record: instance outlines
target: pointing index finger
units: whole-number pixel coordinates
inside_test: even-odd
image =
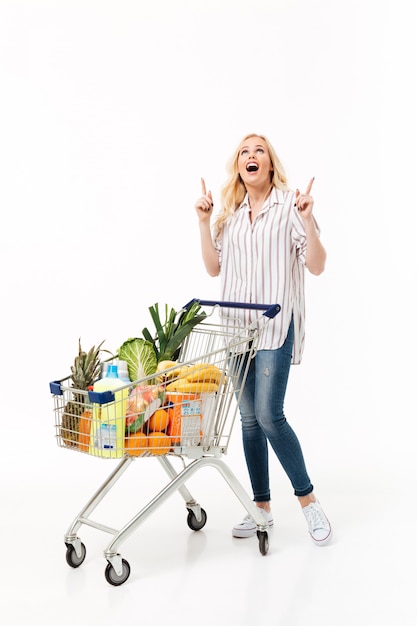
[[[201,178],[201,181],[202,195],[206,196],[205,195],[207,194],[206,189],[206,187],[205,182],[203,178]]]
[[[314,176],[310,181],[308,185],[305,193],[307,194],[305,195],[309,195],[314,181],[315,180]]]

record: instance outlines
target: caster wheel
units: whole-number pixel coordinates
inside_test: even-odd
[[[119,586],[123,584],[129,577],[130,573],[130,566],[128,562],[124,559],[122,559],[122,572],[120,576],[116,573],[111,563],[109,562],[105,570],[105,577],[108,583],[114,586]]]
[[[66,559],[67,563],[70,567],[75,568],[79,567],[84,561],[86,556],[86,549],[85,545],[81,542],[81,555],[78,557],[75,548],[72,544],[67,544]]]
[[[266,531],[257,531],[257,534],[259,542],[259,549],[262,555],[266,555],[268,551],[269,547],[269,543],[268,534]]]
[[[187,523],[190,529],[196,531],[200,530],[205,526],[207,519],[207,515],[204,509],[201,508],[201,520],[198,521],[193,511],[190,508],[188,511]]]

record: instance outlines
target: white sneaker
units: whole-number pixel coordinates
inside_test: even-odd
[[[330,523],[325,514],[319,502],[316,501],[302,508],[302,510],[307,521],[309,532],[312,539],[317,546],[325,546],[330,542],[332,535],[332,529]]]
[[[232,530],[232,536],[240,538],[245,538],[250,537],[256,534],[257,529],[257,525],[254,520],[249,513],[243,520],[242,522],[234,526]],[[258,507],[267,522],[268,526],[273,526],[273,520],[272,511],[268,512],[260,507]]]

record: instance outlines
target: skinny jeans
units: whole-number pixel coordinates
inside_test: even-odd
[[[270,492],[268,458],[268,441],[291,482],[296,496],[306,496],[314,490],[307,472],[302,451],[298,438],[287,421],[284,412],[284,402],[292,356],[294,336],[294,327],[292,320],[285,343],[278,349],[258,351],[250,363],[246,381],[239,400],[239,410],[241,419],[243,447],[255,502],[270,502]]]

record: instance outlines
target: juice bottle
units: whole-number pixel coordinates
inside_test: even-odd
[[[93,402],[93,413],[91,426],[90,443],[90,454],[103,457],[119,458],[123,456],[124,452],[125,420],[127,400],[129,391],[129,388],[121,389],[126,383],[118,377],[118,369],[117,365],[109,365],[105,377],[100,379],[94,383],[94,391],[89,397]],[[101,393],[106,391],[112,391],[114,395],[114,401],[111,397],[109,402],[103,403],[98,402],[98,397],[94,395],[95,391]]]

